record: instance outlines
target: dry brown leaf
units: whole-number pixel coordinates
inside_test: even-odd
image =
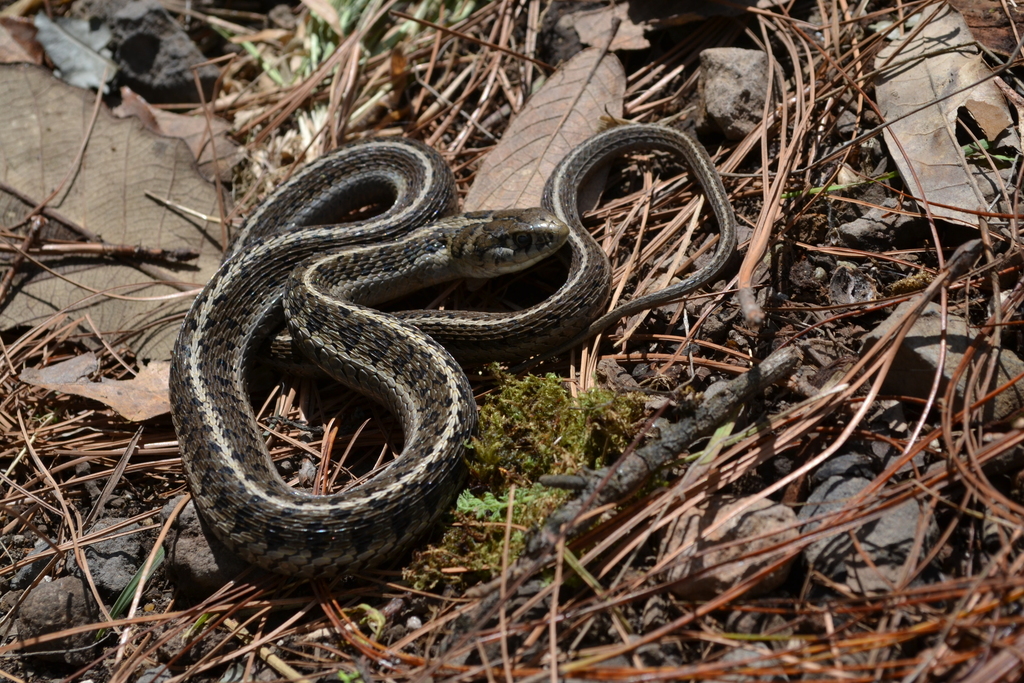
[[[99,401],[109,406],[130,421],[141,421],[167,413],[170,409],[168,388],[169,362],[158,361],[142,368],[137,376],[129,380],[112,380],[102,377],[100,382],[90,382],[85,378],[99,367],[95,356],[90,353],[39,370],[30,368],[23,371],[20,376],[21,381],[51,390],[80,396]]]
[[[197,162],[200,173],[208,180],[213,180],[216,160],[222,182],[231,182],[234,165],[242,158],[239,146],[227,136],[231,127],[229,123],[217,117],[212,117],[210,123],[214,144],[210,146],[207,131],[207,119],[203,116],[186,116],[154,108],[142,97],[127,87],[121,87],[122,103],[112,111],[119,119],[134,115],[152,132],[169,137],[182,139],[188,146]]]
[[[152,134],[135,119],[116,120],[105,108],[101,108],[79,168],[49,205],[86,230],[99,235],[108,243],[160,249],[190,248],[199,252],[199,259],[174,271],[169,264],[149,273],[201,287],[220,264],[220,226],[167,207],[147,197],[146,193],[209,216],[219,214],[215,187],[201,177],[184,142]],[[163,284],[127,262],[80,256],[45,261],[68,281],[26,263],[0,316],[0,327],[5,329],[44,322],[57,311],[68,309],[77,317],[86,313],[102,332],[144,329],[140,338],[131,339],[132,346],[143,358],[168,358],[180,319],[191,301],[176,288]],[[21,65],[0,65],[0,92],[4,93],[5,126],[0,127],[0,180],[31,201],[39,202],[60,186],[77,155],[93,111],[95,94],[65,85],[40,67]],[[31,207],[9,194],[0,191],[0,216],[4,225],[16,225]],[[51,220],[43,237],[69,239],[81,237]],[[134,297],[173,296],[167,301],[112,299],[96,291]]]
[[[563,15],[558,22],[558,27],[563,30],[570,27],[575,29],[581,43],[585,45],[602,45],[606,43],[612,19],[617,17],[621,22],[609,49],[613,51],[622,50],[638,50],[650,48],[650,43],[645,36],[645,30],[651,27],[645,22],[634,22],[630,17],[630,7],[626,4],[619,4],[593,10]]]
[[[40,369],[32,368],[26,368],[20,375],[21,381],[38,386],[47,386],[74,383],[89,382],[88,378],[99,369],[99,362],[95,354],[90,352]]]
[[[0,17],[0,63],[11,63],[24,62],[42,65],[44,52],[42,47],[35,38],[37,29],[31,20],[18,17]]]
[[[529,100],[509,126],[499,143],[485,158],[465,201],[466,211],[539,206],[545,182],[560,160],[573,148],[598,132],[602,116],[622,117],[625,77],[622,65],[614,55],[608,54],[597,64],[602,52],[599,48],[591,48],[583,51],[561,66]]]
[[[931,205],[933,215],[971,225],[978,225],[978,217],[968,211],[987,211],[990,201],[1001,190],[997,174],[983,161],[975,165],[966,159],[957,135],[957,118],[962,107],[970,115],[989,141],[1020,150],[1020,142],[1012,128],[1012,118],[1002,95],[990,78],[991,72],[985,64],[962,17],[948,7],[944,8],[906,44],[901,39],[879,52],[875,65],[880,68],[898,48],[897,66],[884,69],[876,89],[878,102],[885,120],[894,122],[883,133],[902,178],[914,196],[963,210]],[[896,119],[931,102],[935,103],[901,119]],[[941,98],[966,87],[964,91],[937,102]],[[937,6],[930,6],[925,12],[929,16]]]

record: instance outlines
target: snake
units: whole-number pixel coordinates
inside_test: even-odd
[[[192,302],[175,343],[170,368],[171,409],[187,485],[200,515],[215,537],[242,558],[272,572],[304,578],[326,578],[358,572],[397,558],[435,527],[460,490],[464,475],[463,451],[476,426],[476,403],[461,364],[493,361],[512,362],[564,347],[625,315],[677,299],[718,278],[736,249],[735,216],[721,179],[703,147],[685,133],[660,125],[630,124],[604,130],[570,151],[547,179],[541,207],[450,215],[456,204],[455,180],[443,157],[424,144],[405,138],[377,138],[348,143],[312,162],[266,197],[246,220],[220,267]],[[287,485],[273,465],[249,396],[248,376],[264,342],[286,323],[299,350],[339,382],[387,406],[403,425],[404,445],[396,459],[369,480],[338,494],[314,495]],[[578,204],[580,191],[602,167],[626,153],[656,150],[682,157],[707,197],[720,229],[716,251],[703,267],[675,285],[628,302],[602,317],[610,292],[611,269],[608,257],[582,224]],[[378,312],[373,306],[424,286],[465,277],[485,277],[526,267],[562,248],[569,252],[566,282],[539,304],[511,312],[433,311]],[[373,204],[389,206],[377,216],[354,222],[341,222],[354,211]]]

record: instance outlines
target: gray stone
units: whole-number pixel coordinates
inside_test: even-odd
[[[815,488],[798,514],[798,519],[803,521],[838,510],[850,499],[870,484],[870,480],[856,477],[831,477]],[[845,559],[852,547],[852,542],[846,532],[814,541],[803,552],[804,558],[810,566],[827,576],[841,580],[845,578]],[[803,527],[804,532],[813,531],[820,526],[821,522],[812,522]]]
[[[667,577],[672,583],[669,589],[679,597],[689,600],[708,600],[728,590],[779,559],[778,551],[757,555],[758,551],[796,538],[798,534],[794,524],[796,517],[791,508],[765,499],[759,500],[737,515],[732,512],[748,501],[724,495],[712,497],[692,514],[680,518],[667,534],[662,555],[672,554],[677,547],[688,547],[668,570]],[[758,584],[746,593],[749,598],[776,589],[788,576],[792,561],[787,561],[759,579]],[[724,519],[723,524],[709,534],[706,530]],[[747,542],[729,545],[738,539],[752,539]],[[736,558],[753,553],[751,557]]]
[[[129,583],[144,563],[149,545],[141,534],[131,534],[97,542],[85,547],[84,552],[92,578],[104,599],[114,600]],[[89,535],[115,525],[119,520],[105,519],[96,522],[89,530]],[[69,554],[68,569],[77,575],[82,575],[73,556]],[[136,523],[119,531],[129,531],[140,529]]]
[[[941,325],[941,307],[931,302],[914,323],[897,351],[896,357],[882,388],[884,392],[921,398],[926,398],[929,393],[938,362]],[[949,380],[960,363],[974,336],[963,318],[950,314],[947,319],[946,354],[939,391],[941,397]],[[1001,420],[1024,406],[1024,384],[1017,383],[988,402],[983,412],[985,420]],[[1012,351],[1000,349],[992,382],[980,395],[975,393],[974,400],[1024,372],[1024,362]],[[913,300],[899,305],[889,317],[864,337],[863,354],[879,342],[893,337],[905,312],[917,304]],[[964,373],[957,387],[956,396],[961,403],[968,376]]]
[[[874,476],[875,472],[874,462],[871,458],[859,453],[845,453],[831,457],[812,474],[812,483],[819,484],[833,477],[850,478],[858,477],[868,479]]]
[[[864,216],[840,225],[837,229],[838,236],[845,245],[852,248],[880,251],[891,249],[898,245],[905,246],[919,243],[923,235],[927,234],[927,223],[919,218],[890,212],[888,208],[895,208],[895,201],[886,198],[885,203],[886,208],[872,208]]]
[[[156,667],[147,670],[141,674],[135,683],[164,683],[172,678],[174,676],[167,667]]]
[[[911,557],[917,531],[923,512],[918,502],[912,499],[885,511],[882,517],[865,522],[855,529],[854,534],[866,557],[855,546],[848,531],[841,531],[832,536],[820,539],[805,548],[803,556],[811,567],[857,594],[883,593],[907,585],[907,571],[914,568],[917,559]],[[840,509],[871,483],[868,479],[832,477],[815,489],[800,512],[799,519],[808,520]],[[919,553],[921,558],[927,553],[938,537],[938,527],[929,517]],[[823,522],[819,520],[803,526],[804,534],[817,529]]]
[[[734,648],[721,657],[720,662],[733,664],[738,668],[751,668],[755,669],[777,667],[784,663],[772,656],[772,650],[766,646],[755,644],[746,644]],[[727,683],[744,683],[748,682],[769,683],[780,682],[789,680],[787,676],[773,675],[766,675],[754,676],[744,673],[724,673],[708,681]]]
[[[986,461],[982,468],[987,477],[992,477],[1003,475],[1014,475],[1024,469],[1024,447],[1018,445],[1011,449],[1003,452],[996,456]]]
[[[901,401],[888,399],[880,399],[875,401],[868,419],[868,430],[876,433],[883,434],[896,439],[905,437],[909,434],[910,426]],[[869,440],[869,449],[880,465],[874,472],[885,470],[903,457],[901,449],[893,447],[889,442],[878,439]],[[897,471],[898,475],[912,471],[915,467],[923,470],[931,460],[926,451],[921,451],[912,457],[910,461],[904,462]],[[858,475],[871,478],[874,474],[862,474]]]
[[[29,639],[87,624],[97,623],[97,628],[101,628],[98,608],[88,588],[80,578],[70,576],[38,584],[25,599],[18,611],[18,632],[21,639]],[[87,631],[62,638],[41,643],[28,649],[36,657],[43,660],[79,666],[92,661],[95,657],[96,631]]]
[[[21,590],[7,590],[0,594],[0,619],[6,620],[7,615],[16,606],[18,601],[23,593]]]
[[[160,103],[199,102],[192,68],[206,60],[184,31],[171,17],[157,0],[131,0],[113,14],[112,27],[117,48],[115,57],[119,64],[121,78],[135,91],[151,102]],[[210,100],[219,71],[215,66],[207,65],[198,69],[199,80],[206,99]]]
[[[266,575],[265,571],[253,567],[236,555],[214,536],[199,516],[191,500],[183,509],[175,521],[165,543],[166,558],[165,565],[167,576],[186,595],[199,599],[207,597],[247,570],[252,570],[247,576],[254,579]],[[165,517],[177,502],[175,498],[164,507]]]
[[[12,589],[19,590],[27,588],[43,570],[52,558],[52,555],[46,555],[22,567],[17,571],[10,584]],[[41,553],[51,546],[44,540],[40,540],[35,543],[32,551],[27,556],[28,558]]]
[[[701,52],[698,88],[700,96],[696,123],[698,132],[720,132],[729,140],[742,140],[762,121],[768,77],[768,62],[766,54],[762,51],[737,48],[711,48]]]

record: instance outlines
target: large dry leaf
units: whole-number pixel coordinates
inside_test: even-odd
[[[217,117],[191,116],[183,115],[152,107],[146,100],[126,86],[121,87],[121,103],[112,112],[118,118],[136,116],[151,133],[181,139],[187,144],[198,164],[198,169],[205,179],[212,181],[218,173],[222,182],[231,182],[234,166],[241,160],[242,154],[237,144],[227,135],[232,126],[226,121]],[[214,143],[210,145],[210,132]]]
[[[558,28],[564,30],[571,27],[575,30],[582,44],[596,46],[606,44],[612,18],[618,18],[621,23],[614,37],[609,49],[613,51],[646,49],[650,47],[650,43],[645,36],[645,31],[652,27],[645,21],[633,21],[630,16],[631,5],[621,4],[603,7],[595,10],[582,11],[563,15],[557,23]]]
[[[1002,95],[990,78],[990,74],[961,15],[945,6],[907,45],[902,39],[879,52],[875,65],[880,68],[901,47],[893,65],[883,69],[876,89],[879,107],[885,120],[894,122],[885,131],[885,138],[903,180],[913,195],[933,203],[931,209],[933,215],[976,226],[978,217],[965,211],[988,211],[989,198],[996,196],[1001,186],[995,172],[983,160],[976,164],[967,161],[956,133],[957,119],[962,107],[993,146],[1008,145],[1019,151],[1021,143],[1011,128],[1012,119]],[[934,103],[900,120],[895,119],[930,103]],[[964,91],[939,101],[942,97],[966,87]],[[924,13],[929,16],[937,6],[929,6]],[[957,208],[944,208],[937,203]]]
[[[42,369],[27,368],[18,376],[21,381],[55,391],[77,395],[99,401],[109,406],[130,421],[140,421],[168,413],[170,409],[168,384],[170,363],[159,361],[143,367],[137,376],[129,380],[111,380],[103,377],[99,382],[90,382],[87,377],[98,369],[98,361],[94,354],[86,354]]]
[[[48,206],[110,244],[138,245],[156,249],[190,248],[201,255],[187,266],[147,265],[148,276],[133,263],[82,255],[45,262],[67,280],[25,263],[13,293],[0,314],[0,328],[39,324],[61,309],[78,318],[86,316],[103,333],[145,329],[129,342],[143,358],[167,359],[182,315],[191,301],[177,288],[161,283],[161,279],[203,285],[220,264],[220,228],[216,224],[173,210],[147,197],[146,193],[209,216],[219,214],[214,186],[200,176],[185,142],[152,134],[136,119],[115,119],[102,107],[78,169]],[[60,82],[43,69],[27,65],[0,65],[0,92],[4,93],[5,124],[0,127],[0,181],[35,203],[42,200],[58,187],[71,167],[86,134],[96,95]],[[9,226],[17,224],[31,207],[0,190],[0,224]],[[50,220],[47,237],[77,240],[80,236]],[[136,298],[177,295],[168,301],[114,299],[94,292],[108,292]]]
[[[598,63],[602,50],[593,48],[583,51],[561,66],[529,100],[509,126],[498,145],[486,156],[465,201],[466,211],[539,206],[545,182],[558,163],[569,151],[599,131],[600,118],[607,115],[622,117],[625,77],[622,65],[614,55],[608,54]]]

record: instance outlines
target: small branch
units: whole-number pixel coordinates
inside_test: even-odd
[[[543,526],[529,541],[522,555],[500,579],[508,583],[507,596],[512,596],[522,582],[550,561],[561,544],[587,530],[598,518],[589,512],[623,499],[635,492],[654,472],[676,459],[693,441],[711,433],[738,409],[769,386],[791,375],[803,358],[803,352],[793,345],[776,351],[758,365],[727,383],[724,388],[702,404],[694,415],[662,428],[659,435],[641,448],[629,449],[612,466],[596,470],[586,470],[573,477],[562,477],[545,483],[580,490],[581,494],[548,516]],[[500,602],[499,578],[466,592],[466,597],[484,598],[469,624],[478,627],[492,617]]]
[[[101,238],[96,234],[90,231],[56,210],[44,206],[38,213],[61,224],[85,238],[93,242],[102,242]],[[0,180],[0,191],[11,195],[15,197],[20,201],[30,206],[36,206],[36,201],[29,196],[10,185]]]
[[[197,250],[186,248],[162,249],[131,245],[84,243],[72,243],[44,244],[26,249],[24,245],[18,246],[0,243],[0,252],[20,254],[22,259],[27,254],[39,257],[48,256],[58,256],[78,254],[93,255],[102,255],[141,261],[185,262],[197,259],[200,255]]]
[[[46,219],[34,214],[30,219],[29,228],[20,246],[10,248],[17,253],[10,263],[9,268],[0,282],[0,306],[5,301],[15,277],[26,259],[26,252],[37,239],[42,226],[46,223]],[[5,247],[10,245],[1,245]]]

